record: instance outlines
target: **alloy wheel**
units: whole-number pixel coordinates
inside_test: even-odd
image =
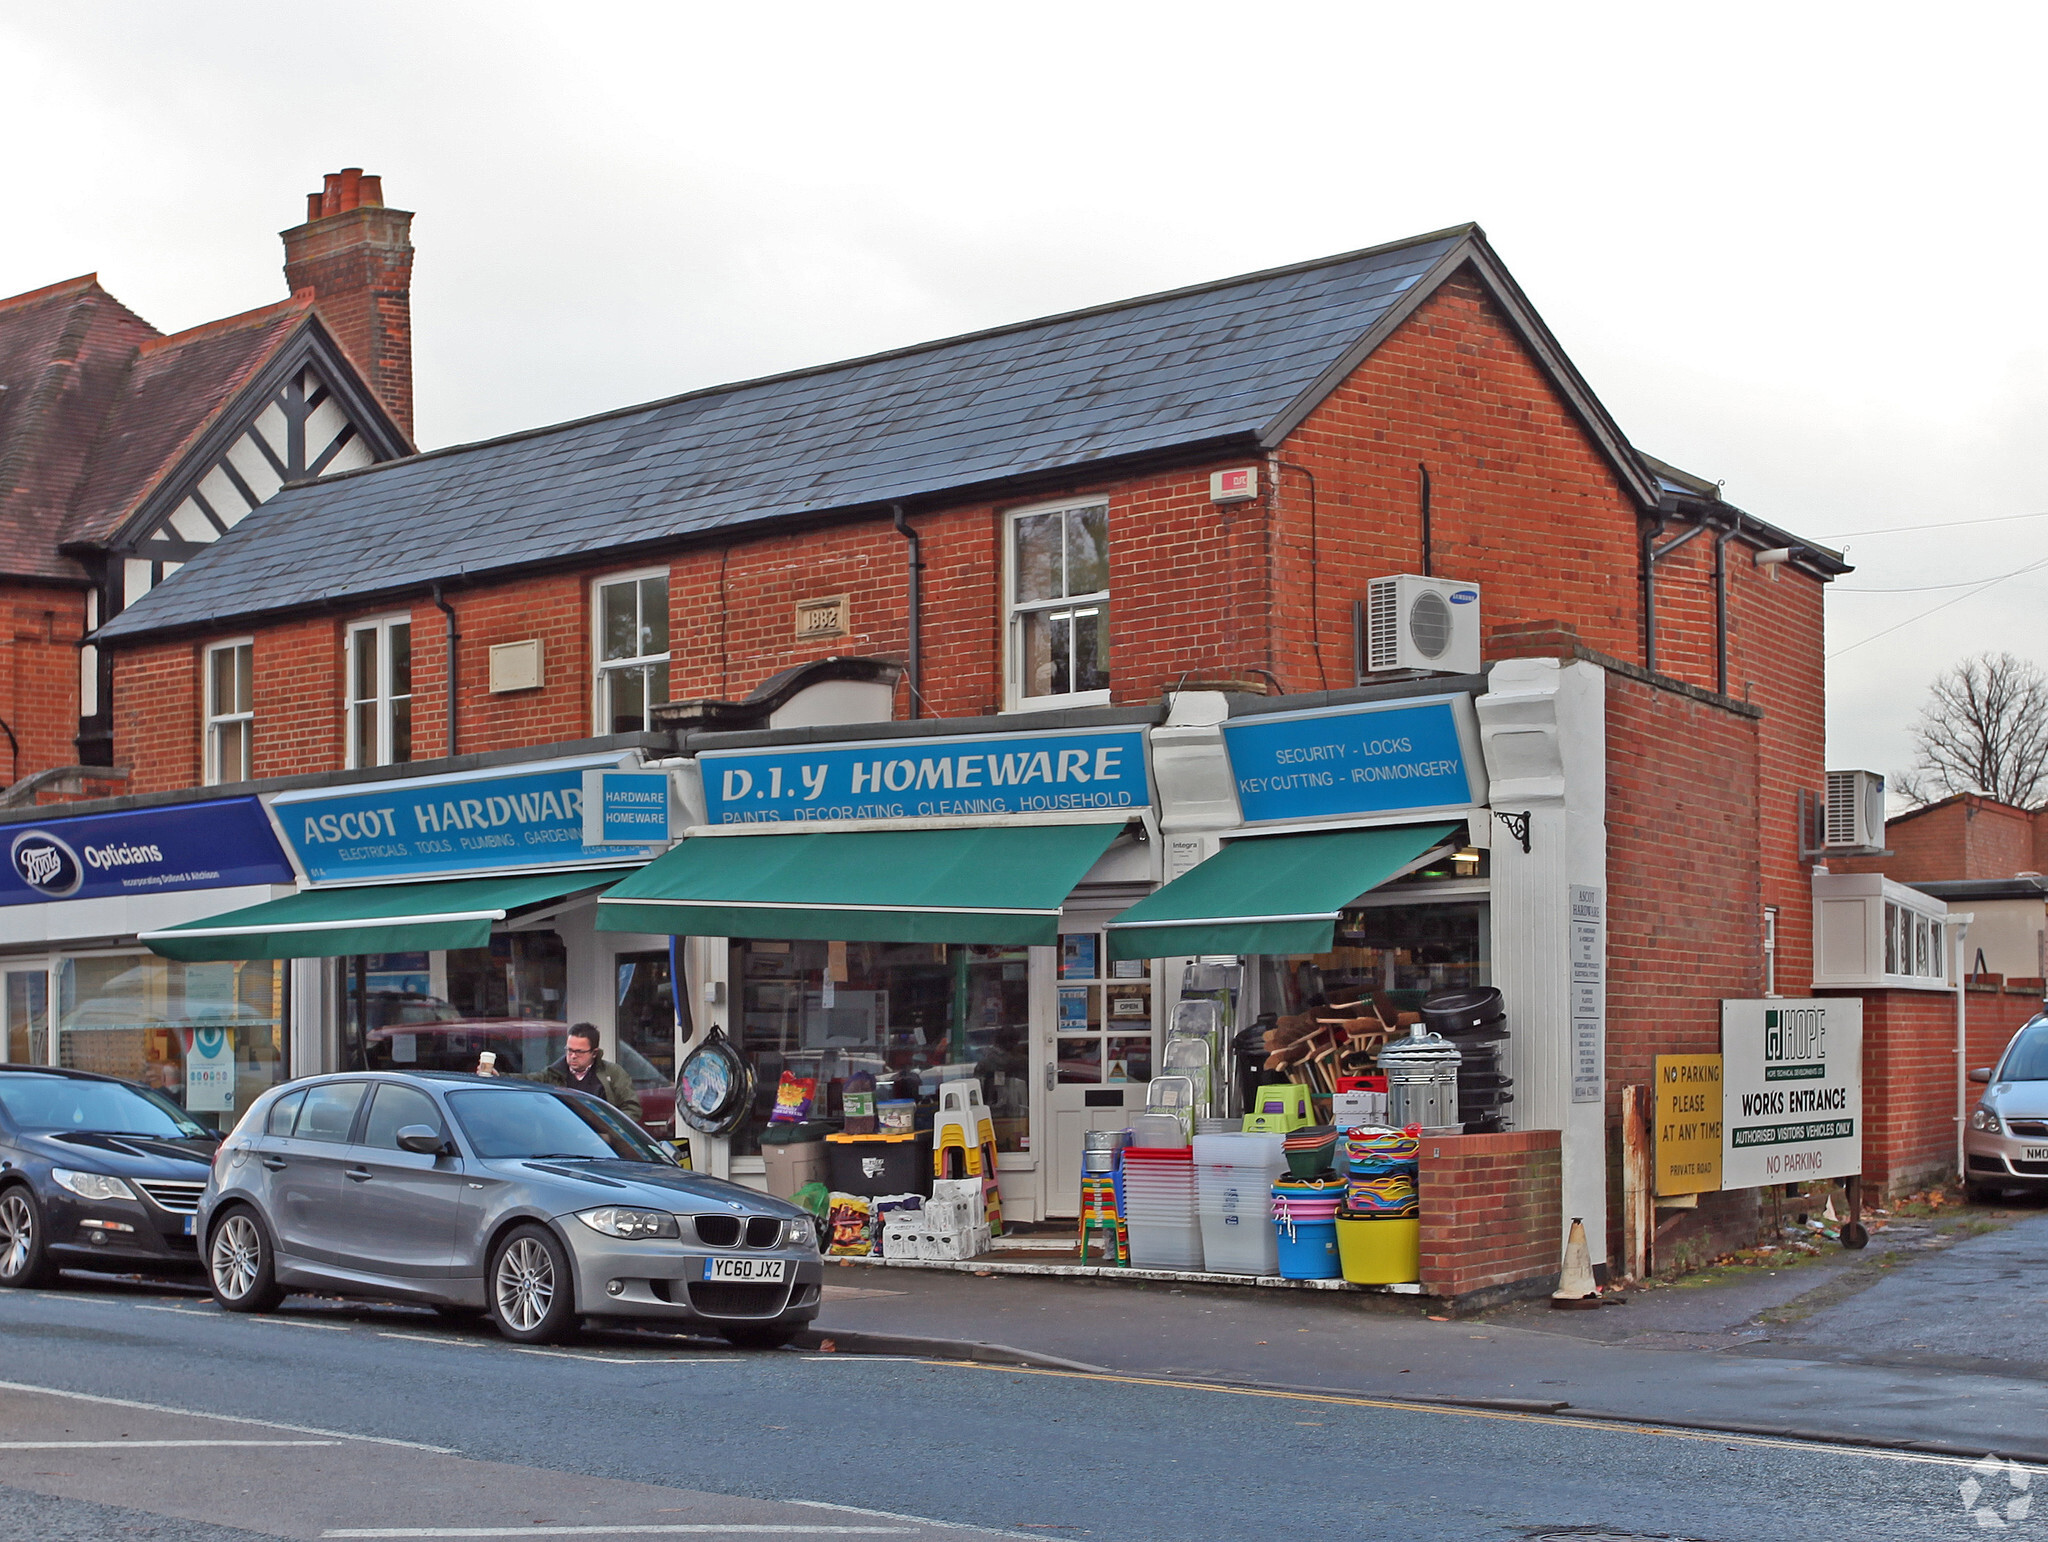
[[[222,1296],[229,1300],[239,1300],[250,1292],[256,1281],[261,1261],[261,1238],[254,1221],[247,1214],[236,1213],[224,1220],[215,1232],[211,1252],[211,1264],[214,1281]]]
[[[549,1251],[538,1239],[520,1236],[507,1247],[500,1258],[494,1283],[496,1301],[502,1319],[517,1332],[531,1332],[539,1326],[548,1313],[555,1296],[555,1269]]]
[[[0,1278],[14,1279],[26,1270],[35,1242],[33,1208],[23,1192],[16,1188],[0,1198]]]

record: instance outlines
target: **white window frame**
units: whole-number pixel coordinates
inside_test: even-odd
[[[612,677],[630,670],[647,670],[657,666],[672,666],[672,647],[658,654],[639,655],[624,659],[607,660],[603,657],[605,642],[603,589],[611,586],[654,579],[663,581],[663,606],[668,605],[672,572],[664,565],[607,574],[593,580],[590,589],[590,617],[593,667],[593,722],[596,734],[604,737],[616,732],[610,704]],[[648,694],[646,727],[652,728],[651,708],[657,704]]]
[[[350,622],[346,629],[342,710],[347,767],[356,769],[400,763],[395,759],[395,706],[401,699],[411,706],[416,694],[410,689],[401,696],[394,692],[390,633],[394,627],[406,627],[410,657],[412,616],[409,612]],[[357,654],[362,636],[374,635],[377,649],[375,695],[367,697],[357,697]],[[375,704],[375,745],[363,746],[358,733],[356,708],[365,703]],[[406,760],[412,759],[409,746]]]
[[[1105,705],[1111,701],[1111,690],[1105,689],[1036,696],[1023,693],[1023,616],[1046,611],[1084,607],[1093,601],[1108,609],[1113,591],[1109,589],[1048,600],[1019,603],[1015,598],[1017,581],[1015,535],[1019,520],[1041,514],[1100,507],[1107,517],[1110,500],[1105,496],[1060,499],[1005,511],[1002,534],[1003,550],[1002,570],[1004,686],[1006,711],[1030,711],[1072,706]]]
[[[253,778],[253,635],[208,645],[202,651],[202,680],[204,779],[206,785],[221,785]],[[250,705],[244,710],[221,712],[215,696],[215,659],[220,653],[243,648],[250,649]],[[220,757],[220,729],[230,724],[240,724],[245,730],[243,742],[246,765],[238,769],[242,774],[227,776]]]

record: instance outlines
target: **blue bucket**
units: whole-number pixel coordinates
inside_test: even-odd
[[[1289,1279],[1315,1279],[1338,1278],[1342,1272],[1334,1216],[1326,1220],[1296,1220],[1291,1224],[1276,1221],[1278,1265],[1279,1276]]]

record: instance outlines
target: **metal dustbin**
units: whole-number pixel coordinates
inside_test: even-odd
[[[1388,1123],[1397,1128],[1413,1124],[1430,1130],[1461,1131],[1458,1107],[1458,1071],[1462,1056],[1454,1043],[1417,1025],[1412,1028],[1409,1039],[1391,1041],[1379,1052],[1378,1065],[1388,1078],[1389,1108]]]
[[[1082,1172],[1087,1175],[1106,1175],[1114,1173],[1120,1165],[1121,1154],[1130,1142],[1130,1133],[1128,1129],[1084,1131],[1082,1161]]]

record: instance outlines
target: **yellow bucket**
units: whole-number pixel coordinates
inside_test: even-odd
[[[1419,1281],[1419,1218],[1360,1220],[1339,1217],[1336,1226],[1342,1275],[1349,1282],[1363,1284],[1383,1284]]]

